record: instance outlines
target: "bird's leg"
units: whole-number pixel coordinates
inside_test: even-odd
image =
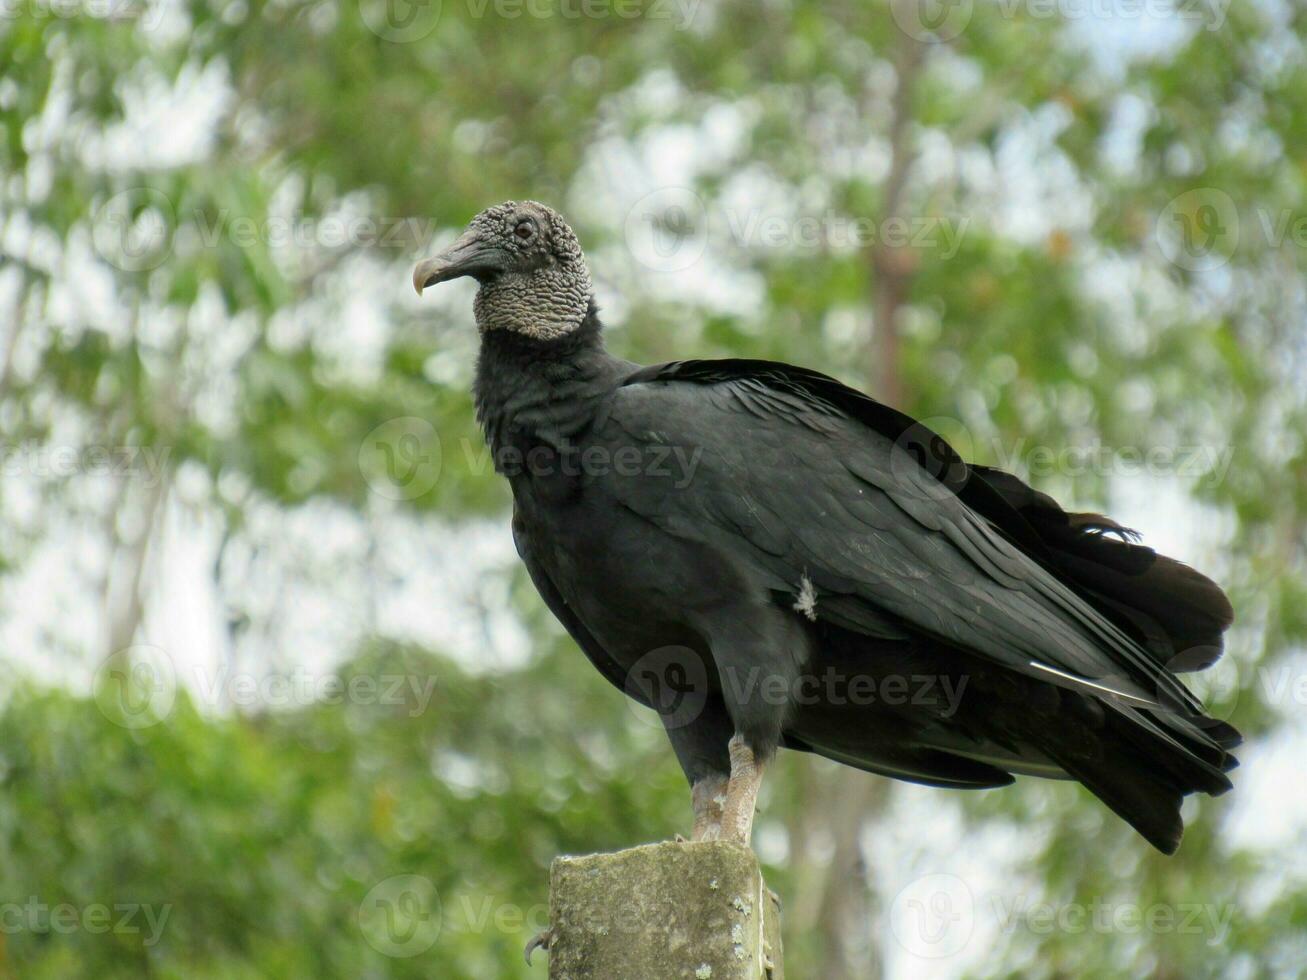
[[[731,768],[731,776],[723,809],[722,824],[722,838],[749,845],[757,797],[763,773],[763,765],[741,735],[737,734],[730,739],[728,745]]]
[[[694,783],[691,790],[694,819],[691,841],[717,840],[721,839],[723,809],[729,786],[729,779],[719,776],[707,776]]]

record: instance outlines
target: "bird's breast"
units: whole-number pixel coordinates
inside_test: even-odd
[[[564,498],[532,481],[514,485],[520,532],[529,536],[532,550],[561,595],[586,626],[615,657],[628,663],[658,646],[695,643],[697,615],[705,609],[740,600],[745,590],[729,560],[700,544],[676,538],[605,497],[602,486],[582,483]]]

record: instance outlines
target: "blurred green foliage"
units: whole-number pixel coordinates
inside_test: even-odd
[[[639,838],[651,820],[675,824],[681,809],[675,772],[644,779],[663,747],[652,724],[623,735],[625,710],[617,699],[595,696],[575,702],[539,697],[563,652],[561,648],[506,681],[470,677],[454,663],[422,651],[379,646],[340,673],[346,686],[354,679],[430,678],[434,698],[315,705],[269,715],[203,718],[183,692],[163,724],[124,728],[93,701],[24,687],[12,693],[0,723],[5,753],[0,818],[7,916],[7,939],[5,976],[62,977],[71,975],[196,977],[407,976],[453,976],[529,975],[519,955],[529,937],[547,925],[546,869],[553,854],[622,846]],[[367,923],[364,900],[380,882],[418,870],[438,889],[441,921],[435,950],[397,956],[384,928]],[[122,930],[48,925],[28,903],[119,906],[115,927],[131,905],[153,910],[132,914]]]
[[[52,659],[76,671],[144,638],[151,550],[172,507],[221,527],[212,573],[237,655],[273,669],[278,602],[260,604],[247,580],[262,561],[315,589],[333,572],[275,559],[283,525],[327,512],[393,549],[412,525],[453,528],[506,520],[507,490],[463,448],[478,445],[468,389],[476,343],[465,295],[418,306],[407,292],[407,268],[429,241],[505,197],[537,197],[563,209],[587,245],[615,350],[636,359],[754,355],[803,362],[898,399],[980,461],[1011,466],[1071,505],[1108,508],[1132,487],[1184,502],[1175,531],[1228,589],[1240,614],[1229,654],[1235,681],[1206,695],[1259,745],[1273,740],[1301,705],[1272,698],[1265,671],[1301,671],[1307,604],[1303,203],[1307,168],[1307,60],[1299,5],[1232,4],[1219,21],[1131,25],[1172,39],[1134,58],[1114,52],[1113,24],[1042,15],[1043,5],[960,3],[961,30],[920,45],[905,32],[914,4],[809,1],[575,6],[344,0],[128,0],[66,12],[17,0],[0,21],[0,431],[4,445],[166,448],[166,482],[23,471],[0,482],[0,562],[17,575],[54,533],[74,528],[107,556],[65,562],[106,610],[103,643],[43,632],[46,658],[9,686],[0,718],[0,903],[143,904],[171,910],[162,933],[0,929],[0,976],[541,976],[521,963],[554,853],[614,848],[685,829],[686,793],[663,738],[596,677],[514,570],[502,593],[532,640],[529,660],[488,674],[445,652],[396,644],[375,620],[346,671],[437,679],[426,709],[348,703],[215,712],[183,693],[160,725],[128,729],[42,674]],[[966,967],[982,976],[1296,976],[1307,959],[1307,886],[1292,859],[1229,842],[1226,800],[1196,802],[1180,855],[1161,859],[1077,787],[1023,782],[1015,790],[965,797],[966,826],[978,835],[1024,827],[1010,862],[1020,893],[1053,901],[1197,902],[1236,909],[1228,936],[1014,930]],[[904,959],[887,922],[889,865],[865,841],[889,835],[903,796],[873,779],[787,757],[767,785],[759,846],[787,906],[787,965],[792,976],[871,977]],[[660,160],[691,145],[700,221],[741,228],[758,213],[911,223],[960,230],[957,246],[780,242],[718,233],[690,288],[639,264],[628,233],[634,199],[664,184]],[[359,466],[359,448],[379,424],[407,415],[430,421],[446,450],[439,480],[408,500],[378,495]],[[440,934],[415,956],[388,955],[366,913],[377,886],[410,873],[428,878],[441,898]],[[1229,472],[1132,474],[1117,466],[1038,466],[1035,447],[1233,450]],[[285,243],[277,224],[365,220],[385,234]],[[364,296],[381,334],[363,356],[349,327]],[[1214,236],[1199,253],[1182,249],[1193,231]],[[961,796],[939,791],[930,807],[957,807]],[[25,650],[5,651],[10,666],[36,662]]]

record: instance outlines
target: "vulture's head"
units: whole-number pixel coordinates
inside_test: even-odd
[[[419,296],[426,286],[469,275],[481,284],[473,307],[480,330],[507,329],[542,341],[564,336],[582,324],[590,304],[591,282],[580,245],[574,233],[555,211],[539,202],[508,202],[486,209],[474,217],[463,234],[444,251],[416,265],[413,282]]]

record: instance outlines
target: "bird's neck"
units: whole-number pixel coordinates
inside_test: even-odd
[[[632,367],[608,354],[603,345],[601,326],[593,301],[579,327],[562,337],[543,341],[507,329],[483,331],[474,391],[477,416],[497,464],[505,448],[526,451],[537,445],[560,447],[579,438],[592,421],[599,403]]]
[[[578,262],[552,263],[527,272],[508,272],[495,275],[480,284],[474,302],[474,314],[479,330],[484,334],[507,332],[545,342],[558,341],[575,332],[589,317],[593,304],[589,274],[583,260]]]

